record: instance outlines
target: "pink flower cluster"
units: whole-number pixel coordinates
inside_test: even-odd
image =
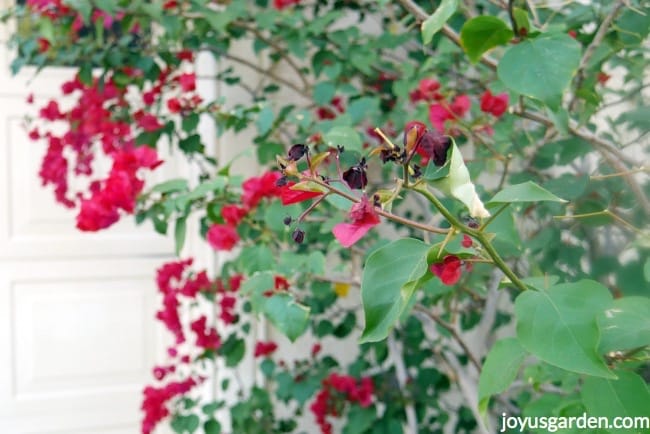
[[[190,300],[195,298],[199,292],[204,292],[218,295],[217,300],[220,307],[219,317],[224,324],[231,324],[237,319],[234,310],[236,303],[236,299],[233,295],[239,288],[243,278],[240,274],[232,276],[227,283],[228,288],[221,279],[210,280],[205,270],[195,273],[189,273],[189,268],[194,259],[190,258],[185,260],[167,263],[158,269],[156,279],[158,288],[163,297],[163,306],[156,316],[175,337],[177,346],[186,340],[179,314],[180,298],[182,296]],[[215,335],[216,329],[207,327],[207,318],[200,317],[192,323],[191,329],[197,335],[197,346],[206,349],[218,349],[218,339]]]
[[[374,385],[372,381],[369,377],[364,377],[359,381],[351,376],[332,373],[322,381],[322,388],[317,395],[310,407],[311,412],[313,413],[320,428],[322,434],[332,434],[332,425],[327,420],[327,416],[330,415],[335,417],[340,416],[344,402],[355,403],[362,407],[368,407],[372,404],[374,389]]]
[[[119,220],[119,208],[128,213],[134,213],[137,196],[144,188],[144,181],[137,176],[138,170],[144,168],[152,170],[162,163],[158,158],[155,150],[145,146],[132,149],[121,149],[113,155],[113,165],[107,179],[103,182],[95,181],[91,186],[91,197],[81,200],[80,212],[77,216],[77,228],[83,231],[97,231],[108,227]]]
[[[48,101],[38,112],[41,124],[49,131],[42,132],[37,125],[28,132],[31,140],[45,139],[48,145],[39,173],[43,185],[53,185],[57,202],[71,208],[81,205],[76,227],[85,231],[95,231],[107,228],[120,219],[119,209],[133,214],[137,197],[144,187],[144,182],[138,175],[143,170],[153,170],[161,164],[154,149],[135,145],[135,137],[140,131],[153,132],[160,130],[165,124],[154,114],[146,111],[144,107],[134,107],[127,100],[125,87],[116,84],[109,73],[102,80],[94,78],[90,84],[83,83],[78,75],[61,85],[61,92],[74,100],[70,110],[63,110],[55,100]],[[143,106],[150,106],[162,98],[162,92],[166,89],[179,89],[188,96],[189,103],[184,103],[183,109],[194,109],[201,101],[195,93],[196,78],[194,73],[182,73],[169,67],[161,71],[149,90],[142,92]],[[69,192],[71,176],[91,178],[93,174],[93,161],[100,150],[113,164],[107,178],[91,180],[88,192]],[[31,2],[29,6],[41,13],[49,14],[59,10],[58,2]],[[120,71],[136,82],[141,82],[143,73],[140,69],[126,66]],[[67,125],[62,134],[54,132],[50,125],[60,123]],[[180,52],[177,57],[182,61],[193,58],[192,52]],[[33,102],[33,98],[29,97],[28,102]]]
[[[455,285],[460,279],[462,275],[462,268],[464,264],[466,271],[470,271],[472,268],[472,263],[463,261],[458,257],[454,255],[447,255],[441,260],[435,263],[431,264],[430,269],[431,273],[437,276],[444,285]],[[464,243],[464,247],[470,247],[471,244]]]
[[[281,176],[280,172],[266,172],[260,176],[248,178],[242,185],[243,192],[240,199],[241,204],[228,204],[221,208],[221,216],[225,223],[216,223],[211,225],[206,235],[206,239],[213,249],[221,251],[230,251],[240,240],[236,227],[241,221],[245,217],[265,198],[273,198],[281,196],[282,188],[276,185]]]
[[[330,107],[326,106],[321,106],[316,109],[316,115],[319,120],[324,120],[335,119],[338,115],[345,112],[345,105],[343,99],[339,96],[335,96],[330,102]]]
[[[26,5],[30,10],[32,12],[53,20],[63,17],[72,13],[72,9],[68,6],[64,4],[63,0],[27,0]]]
[[[441,86],[438,81],[430,78],[425,78],[420,81],[417,89],[410,93],[410,98],[412,103],[417,103],[422,101],[429,104],[429,119],[432,126],[441,133],[455,134],[454,124],[464,118],[470,110],[472,102],[469,96],[465,94],[456,95],[450,102],[444,94],[440,92]],[[482,112],[490,114],[497,118],[501,117],[507,110],[509,101],[508,94],[504,93],[497,95],[493,95],[490,90],[486,90],[480,98],[480,108]],[[481,128],[490,133],[493,129],[488,125]]]
[[[161,308],[155,315],[175,337],[175,344],[167,350],[172,360],[171,365],[154,367],[153,374],[157,381],[163,381],[168,375],[179,371],[176,366],[191,364],[192,357],[200,356],[206,351],[215,351],[219,349],[222,342],[216,328],[209,324],[209,318],[205,315],[200,315],[189,322],[189,330],[195,337],[192,348],[199,348],[201,354],[180,354],[179,345],[186,341],[186,335],[179,311],[182,305],[183,299],[193,303],[199,293],[210,294],[220,308],[218,318],[226,325],[234,323],[237,319],[235,311],[237,299],[233,295],[240,287],[243,276],[234,274],[226,281],[220,279],[210,280],[205,270],[193,273],[189,269],[193,262],[192,258],[163,264],[157,271],[156,282],[163,299]],[[170,382],[160,387],[149,386],[145,388],[142,406],[144,413],[142,424],[142,434],[150,434],[159,422],[170,414],[167,404],[173,399],[184,395],[202,380],[197,381],[191,378],[178,382]]]
[[[292,5],[300,4],[300,0],[273,0],[273,7],[278,10],[282,10]]]
[[[359,202],[354,204],[349,212],[349,216],[351,223],[342,222],[335,225],[332,231],[337,240],[345,247],[350,247],[360,239],[373,227],[379,224],[380,220],[374,208],[374,206],[364,194]]]
[[[266,342],[262,341],[257,341],[254,352],[254,357],[266,357],[268,356],[277,350],[277,345],[275,342],[271,341]]]
[[[158,423],[171,414],[167,406],[172,399],[186,394],[202,381],[200,379],[196,380],[190,377],[182,381],[175,382],[171,382],[159,388],[151,386],[147,386],[143,392],[144,396],[141,408],[145,414],[142,422],[141,429],[142,434],[148,434],[152,433]]]

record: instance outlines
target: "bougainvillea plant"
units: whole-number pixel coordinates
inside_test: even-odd
[[[4,19],[15,28],[13,70],[74,64],[57,100],[31,102],[27,134],[44,152],[39,177],[63,206],[75,209],[79,231],[103,231],[125,217],[152,224],[157,232],[173,235],[180,255],[193,219],[204,242],[230,258],[213,274],[193,266],[195,259],[182,257],[159,267],[156,277],[160,304],[156,317],[171,334],[167,361],[152,368],[152,383],[142,391],[142,434],[168,423],[176,433],[255,433],[308,432],[378,433],[494,432],[513,428],[499,425],[502,416],[649,416],[650,214],[648,171],[648,88],[645,84],[650,16],[645,1],[628,0],[579,2],[362,0],[148,1],[136,0],[29,0],[5,12]],[[252,150],[263,170],[256,176],[242,177],[230,162],[216,159],[199,128],[200,121],[216,124],[221,149]],[[212,98],[198,91],[196,61],[199,56],[213,57],[219,65],[211,73],[228,97]],[[246,356],[255,361],[261,381],[242,381],[236,374],[218,384],[214,394],[206,394],[215,365],[235,373]],[[144,180],[173,159],[187,159],[197,175],[153,184]],[[258,317],[289,340],[252,339]],[[291,357],[277,348],[292,341]]]

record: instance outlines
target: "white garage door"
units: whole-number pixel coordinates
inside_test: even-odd
[[[156,307],[156,290],[154,286],[154,270],[173,252],[170,242],[142,227],[122,224],[97,234],[82,234],[74,228],[74,213],[55,204],[51,192],[42,189],[36,173],[46,145],[29,142],[22,123],[22,116],[29,108],[25,101],[28,93],[33,92],[37,106],[56,94],[61,82],[70,78],[74,71],[62,68],[44,71],[27,87],[31,74],[28,70],[12,79],[8,67],[10,54],[3,45],[0,49],[0,434],[133,434],[139,432],[141,387],[151,380],[151,368],[159,351],[157,327],[153,320]]]

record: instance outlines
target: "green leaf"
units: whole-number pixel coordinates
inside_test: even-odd
[[[201,137],[197,134],[193,134],[179,141],[179,147],[183,152],[187,154],[198,153],[202,153],[204,150],[204,146],[201,142]]]
[[[263,303],[262,311],[274,326],[285,335],[293,342],[304,333],[307,328],[309,321],[309,308],[296,302],[292,296],[286,293],[279,293],[267,298]]]
[[[436,181],[449,176],[451,164],[451,159],[448,159],[443,166],[436,166],[433,160],[430,161],[423,175],[424,179],[428,181]]]
[[[362,97],[351,102],[348,107],[346,111],[350,116],[353,124],[357,124],[363,120],[369,118],[370,115],[377,111],[379,104],[379,99],[375,97]]]
[[[498,341],[494,344],[487,356],[480,374],[479,383],[479,407],[482,414],[486,414],[488,403],[491,396],[505,391],[516,377],[520,367],[527,353],[516,338],[506,338]]]
[[[313,97],[316,104],[323,106],[329,105],[334,96],[336,91],[336,87],[333,83],[329,82],[321,82],[314,86]]]
[[[563,93],[568,86],[579,64],[581,53],[581,48],[579,43],[566,34],[545,34],[533,39],[527,39],[508,48],[498,65],[497,72],[500,79],[508,88],[523,95],[540,100],[549,107],[555,110],[560,106]]]
[[[514,36],[513,32],[503,20],[493,16],[480,16],[469,20],[463,26],[460,34],[462,46],[470,59],[474,63],[478,62],[483,54],[496,46],[503,45],[509,42]]]
[[[491,205],[503,203],[526,202],[552,201],[557,202],[566,202],[566,200],[560,198],[530,180],[524,183],[511,185],[506,187],[495,195],[487,204]]]
[[[199,426],[200,421],[198,416],[193,414],[188,415],[177,415],[173,418],[171,422],[171,426],[174,431],[179,434],[184,434],[188,433],[191,434],[195,432]]]
[[[597,318],[599,327],[601,331],[601,340],[599,348],[599,352],[602,354],[615,350],[628,350],[639,347],[650,345],[650,299],[645,297],[635,296],[630,296],[614,300],[613,305]]]
[[[363,408],[358,406],[353,406],[348,413],[346,423],[341,434],[357,434],[362,433],[372,426],[373,422],[378,418],[374,407]]]
[[[93,6],[91,2],[87,0],[64,0],[63,3],[69,6],[74,9],[80,13],[82,17],[84,22],[86,23],[90,22],[90,19],[92,11],[92,6]]]
[[[184,216],[177,219],[176,221],[174,233],[175,239],[175,250],[176,256],[179,256],[185,242],[187,225],[186,226],[187,216]]]
[[[581,396],[589,416],[606,417],[610,422],[617,418],[646,418],[650,413],[650,393],[644,380],[634,372],[620,371],[614,371],[619,379],[615,380],[592,377],[586,377],[581,391]],[[650,433],[650,429],[643,429],[639,428],[635,430],[625,429],[616,429],[612,427],[606,431],[610,433]]]
[[[182,122],[182,130],[187,133],[191,133],[195,131],[198,125],[199,121],[200,118],[198,113],[192,113],[188,115],[183,117]]]
[[[430,15],[422,24],[421,29],[423,41],[424,44],[429,44],[434,36],[444,25],[450,17],[454,14],[458,7],[458,0],[442,0],[440,4],[433,14]]]
[[[225,10],[221,9],[217,10],[210,8],[201,8],[203,18],[207,21],[210,26],[219,33],[222,34],[226,33],[227,26],[233,21],[246,13],[246,5],[242,2],[232,2]]]
[[[345,149],[349,151],[356,151],[361,152],[362,148],[362,141],[359,133],[351,127],[347,126],[334,126],[323,137],[325,144],[332,147],[340,146],[344,146]]]
[[[93,2],[97,8],[107,12],[112,15],[118,10],[118,1],[116,0],[94,0],[94,2]]]
[[[188,186],[187,180],[182,178],[178,178],[176,179],[172,179],[158,184],[152,187],[150,191],[152,192],[167,193],[182,191],[187,190]]]
[[[635,128],[643,131],[647,131],[650,127],[650,106],[641,106],[625,111],[617,118],[616,123],[619,124],[627,123],[631,128]]]
[[[546,291],[525,291],[518,296],[515,303],[515,310],[517,322],[517,337],[524,348],[545,362],[569,371],[608,378],[616,378],[596,352],[599,339],[599,333],[596,321],[596,316],[611,306],[612,298],[609,290],[596,281],[582,280],[578,282],[557,285]]]
[[[360,342],[372,342],[385,339],[389,331],[397,320],[402,310],[406,306],[418,280],[427,273],[427,257],[430,246],[419,240],[408,238],[404,238],[385,245],[371,254],[366,263],[363,274],[361,289],[363,306],[365,317],[365,326]]]
[[[269,270],[273,268],[275,262],[275,258],[271,250],[265,245],[253,245],[244,247],[240,253],[239,260],[243,268],[249,275],[259,271]]]
[[[79,75],[79,79],[82,83],[87,85],[91,85],[93,80],[92,71],[92,64],[88,63],[85,63],[80,66],[78,74]]]
[[[469,172],[464,162],[463,157],[454,140],[452,138],[452,145],[448,153],[448,176],[443,177],[429,182],[429,184],[438,189],[447,195],[455,198],[462,202],[468,208],[470,216],[480,218],[489,217],[489,213],[485,208],[483,203],[477,193],[474,185],[471,180]],[[439,173],[429,174],[429,166],[426,171],[429,177],[437,177]],[[423,185],[423,188],[427,187]]]
[[[245,280],[242,286],[242,294],[250,296],[250,299],[253,310],[260,312],[265,299],[264,292],[274,289],[274,277],[273,273],[266,271],[267,272],[258,273]]]
[[[208,195],[208,193],[219,191],[223,189],[228,184],[228,178],[225,176],[216,176],[215,178],[207,180],[201,183],[189,193],[178,198],[177,208],[180,210],[184,210],[188,203],[195,200],[203,198]]]
[[[213,419],[208,419],[204,424],[204,428],[205,434],[220,434],[221,432],[221,426],[219,422],[217,420]]]
[[[238,338],[236,334],[231,334],[222,345],[219,349],[219,354],[223,355],[225,359],[225,367],[236,367],[240,363],[243,358],[245,354],[246,348],[245,342],[242,338]]]
[[[259,113],[256,124],[259,132],[259,135],[263,136],[267,134],[272,128],[275,117],[273,110],[269,105],[265,105]]]

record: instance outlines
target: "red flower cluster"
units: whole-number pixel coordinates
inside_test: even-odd
[[[72,14],[72,9],[64,4],[63,0],[27,0],[25,5],[29,8],[31,12],[53,20]]]
[[[354,204],[351,209],[349,215],[353,223],[339,223],[335,225],[332,231],[337,240],[345,247],[350,247],[360,239],[373,227],[379,224],[380,220],[373,206],[364,194],[359,202]]]
[[[445,121],[454,121],[463,118],[469,110],[471,106],[471,101],[468,95],[460,95],[454,98],[453,102],[449,103],[442,98],[439,103],[432,104],[429,108],[429,118],[432,126],[442,133],[445,133]]]
[[[300,0],[273,0],[273,7],[278,10],[282,10],[292,5],[301,3],[300,2]]]
[[[453,135],[457,134],[457,130],[453,127],[453,123],[461,119],[467,114],[471,107],[472,102],[468,95],[462,94],[456,96],[451,102],[446,100],[444,95],[440,91],[440,83],[433,79],[428,78],[420,81],[418,88],[410,93],[410,98],[412,103],[416,103],[422,101],[429,104],[429,119],[432,126],[440,132]],[[484,112],[499,118],[507,111],[509,100],[508,93],[503,93],[495,96],[488,90],[480,97],[480,109]],[[491,135],[492,129],[490,125],[484,125],[479,128],[486,131]],[[447,125],[448,121],[451,125]]]
[[[205,270],[195,273],[190,273],[189,268],[193,262],[192,258],[164,264],[157,271],[156,282],[163,299],[162,309],[157,312],[156,316],[175,337],[175,345],[167,349],[168,355],[176,362],[166,366],[156,366],[153,371],[154,376],[159,382],[172,373],[178,372],[176,364],[189,364],[192,360],[191,354],[180,354],[177,346],[186,341],[185,332],[180,318],[181,296],[192,302],[200,292],[209,293],[220,307],[219,319],[226,324],[230,324],[237,320],[235,313],[236,299],[232,294],[239,289],[244,276],[238,275],[231,276],[227,282],[220,279],[210,280]],[[187,394],[199,382],[190,378],[179,382],[171,382],[159,388],[149,386],[145,388],[142,406],[144,417],[142,424],[142,434],[151,433],[157,424],[170,414],[166,404],[174,398]],[[203,350],[218,350],[222,344],[221,339],[215,327],[208,325],[208,317],[201,315],[189,323],[189,329],[196,338],[194,345]]]
[[[343,404],[341,400],[357,404],[362,407],[367,407],[371,405],[374,391],[374,386],[372,380],[368,377],[364,377],[358,382],[356,378],[349,376],[332,373],[322,381],[323,388],[316,396],[315,401],[311,404],[310,409],[314,415],[319,426],[322,434],[332,434],[332,426],[327,420],[327,415],[339,416],[341,412],[341,408]]]
[[[227,288],[221,278],[214,281],[209,279],[205,270],[189,275],[188,268],[194,262],[191,258],[185,260],[167,263],[158,269],[156,282],[160,292],[163,296],[163,307],[156,316],[176,338],[176,345],[185,342],[185,337],[178,310],[180,306],[179,296],[183,296],[191,300],[200,292],[216,292],[220,297],[218,301],[221,309],[220,318],[225,324],[231,324],[236,318],[234,311],[236,298],[229,294],[239,289],[243,276],[237,275],[230,277]],[[204,322],[192,326],[192,331],[203,336],[202,342],[214,342],[213,336],[213,329],[207,329]],[[210,345],[198,345],[204,348],[212,347]]]
[[[267,172],[258,177],[252,177],[248,179],[242,184],[243,193],[241,200],[244,206],[250,209],[255,207],[263,198],[280,197],[280,189],[276,184],[282,175],[278,172]]]
[[[40,119],[47,122],[65,121],[70,126],[61,136],[48,131],[42,135],[34,128],[30,134],[31,139],[46,138],[49,144],[39,172],[43,185],[53,184],[57,201],[72,209],[79,201],[81,208],[77,220],[77,228],[87,231],[96,231],[110,226],[119,219],[119,208],[131,214],[134,210],[136,197],[141,191],[144,184],[137,174],[140,169],[154,170],[161,163],[154,149],[134,146],[133,132],[128,122],[122,119],[114,119],[111,111],[113,107],[128,107],[125,97],[126,89],[118,88],[109,75],[101,84],[98,79],[87,85],[82,83],[78,76],[62,84],[62,92],[67,95],[80,91],[77,100],[70,110],[62,111],[56,101],[49,101],[39,112]],[[90,183],[90,195],[84,198],[82,194],[68,195],[70,163],[76,176],[91,176],[95,149],[97,144],[101,144],[101,151],[114,162],[107,178]]]
[[[495,96],[489,91],[491,90],[486,90],[482,96],[480,102],[480,107],[481,111],[491,114],[497,118],[502,116],[507,110],[509,101],[509,97],[507,93],[503,93]]]
[[[316,115],[319,120],[324,120],[333,119],[337,117],[337,115],[345,112],[345,105],[342,98],[336,95],[330,102],[331,107],[318,107],[316,111]]]
[[[235,227],[227,224],[212,224],[210,227],[206,235],[206,239],[212,248],[218,251],[231,251],[240,239]]]
[[[144,398],[141,408],[144,412],[144,416],[141,427],[142,434],[148,434],[152,433],[155,427],[161,420],[170,415],[167,403],[176,397],[181,396],[187,393],[202,381],[191,378],[186,379],[178,382],[172,382],[159,388],[148,386],[143,390]]]
[[[118,86],[108,73],[101,80],[96,78],[89,84],[83,83],[78,76],[62,84],[61,89],[64,95],[72,95],[76,93],[73,105],[69,110],[62,110],[56,101],[50,101],[38,111],[40,119],[46,123],[64,122],[69,126],[62,134],[51,132],[39,133],[39,128],[32,128],[29,135],[32,140],[47,139],[48,147],[39,172],[43,185],[53,184],[56,200],[70,209],[81,203],[81,210],[76,223],[81,230],[96,231],[110,226],[119,219],[119,208],[128,213],[133,213],[136,198],[143,188],[143,181],[135,174],[140,169],[153,169],[160,164],[153,149],[136,148],[134,139],[139,130],[152,133],[159,130],[165,125],[157,116],[141,108],[133,107],[126,96],[126,87]],[[187,98],[178,101],[179,110],[194,109],[202,101],[196,94],[196,77],[194,73],[182,73],[167,67],[161,71],[149,90],[142,92],[143,104],[150,106],[160,99],[164,89],[180,89]],[[93,162],[98,145],[105,156],[115,162],[107,179],[90,182],[90,194],[69,193],[69,167],[73,169],[74,175],[89,177],[93,174]],[[59,1],[34,1],[27,1],[27,6],[35,13],[54,19],[76,13]],[[114,19],[121,19],[119,12],[114,17],[96,8],[93,12],[93,20],[103,20],[104,25],[110,25]],[[141,83],[143,72],[136,68],[127,66],[121,71],[137,83]],[[140,164],[127,170],[117,168],[119,158],[134,158]],[[180,61],[192,58],[192,52],[179,54]],[[125,157],[125,153],[136,156]],[[42,42],[42,50],[46,44]]]
[[[280,197],[283,189],[275,184],[282,175],[278,172],[266,172],[260,176],[248,178],[242,185],[243,193],[241,197],[241,205],[233,204],[227,204],[222,207],[221,212],[221,216],[226,224],[216,223],[211,225],[206,235],[206,239],[212,248],[223,251],[231,251],[240,240],[236,227],[246,215],[250,213],[252,209],[256,207],[262,199],[267,198]]]
[[[458,257],[454,255],[447,255],[442,261],[431,264],[430,271],[434,274],[446,285],[454,285],[459,281],[462,274],[463,261]],[[466,239],[463,239],[463,247],[471,247],[471,239],[469,239],[469,246]],[[467,263],[465,266],[468,272],[472,264]]]
[[[308,200],[321,196],[324,193],[311,191],[298,190],[291,188],[297,183],[293,182],[289,182],[280,188],[280,197],[281,201],[284,206],[302,202]]]
[[[412,103],[415,103],[419,101],[425,101],[429,102],[439,100],[445,98],[438,91],[440,88],[440,84],[436,79],[427,78],[423,79],[419,82],[418,88],[410,93],[409,96]]]
[[[191,330],[195,333],[196,337],[195,345],[206,350],[217,350],[221,345],[221,340],[215,328],[207,326],[207,317],[204,314],[190,324]]]
[[[277,343],[271,341],[266,342],[260,341],[256,343],[254,353],[254,357],[266,357],[268,356],[277,350]]]
[[[170,89],[178,88],[180,94],[167,100],[167,107],[171,113],[178,113],[185,114],[193,111],[202,103],[202,99],[196,92],[196,77],[195,73],[184,73],[174,77],[170,81]],[[193,58],[193,53],[186,51],[178,53],[177,57],[182,60],[187,60],[191,61]]]
[[[91,188],[92,194],[90,198],[81,200],[80,212],[77,217],[77,228],[83,231],[96,231],[110,226],[119,220],[119,208],[129,213],[134,212],[137,195],[142,191],[145,182],[136,176],[140,168],[154,169],[163,162],[158,160],[156,150],[144,146],[130,150],[123,150],[114,154],[114,162],[108,178],[102,183],[95,183]]]
[[[248,209],[234,204],[229,204],[222,207],[221,211],[221,215],[227,224],[234,226],[238,225],[241,220],[248,214]]]

